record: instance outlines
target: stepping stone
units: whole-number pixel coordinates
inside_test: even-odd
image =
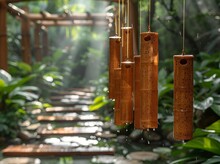
[[[62,95],[60,96],[53,96],[49,98],[53,101],[54,100],[68,99],[71,100],[89,100],[92,98],[88,96],[74,95]]]
[[[89,105],[93,104],[93,101],[87,100],[73,100],[65,99],[61,99],[61,101],[53,101],[50,103],[54,106],[68,106],[83,105]]]
[[[85,112],[89,111],[89,108],[87,106],[81,107],[67,107],[58,106],[54,107],[50,107],[45,109],[45,111],[49,113],[60,112],[61,114],[61,112],[65,113],[70,112]]]
[[[63,128],[59,128],[51,129],[45,128],[38,132],[38,134],[45,137],[45,136],[56,135],[71,135],[69,136],[78,135],[87,135],[94,134],[103,130],[99,127],[65,127]]]
[[[146,161],[155,161],[159,158],[159,154],[152,152],[143,151],[139,151],[137,152],[133,152],[127,155],[127,158],[131,160],[135,160]]]
[[[87,115],[71,116],[46,116],[40,115],[42,116],[37,116],[37,120],[40,122],[70,122],[85,121],[100,121],[101,118],[98,116],[91,115]]]
[[[20,157],[13,157],[9,158],[6,158],[0,161],[0,164],[13,164],[17,163],[22,164],[40,164],[41,162],[41,160],[37,158]]]
[[[77,147],[77,148],[69,146],[56,146],[45,144],[38,145],[30,144],[28,145],[8,146],[8,147],[2,150],[3,157],[4,156],[16,156],[14,157],[23,156],[27,157],[42,156],[85,156],[104,155],[113,155],[114,153],[114,148],[110,147],[100,147],[96,146],[86,147]]]
[[[58,92],[57,95],[75,95],[84,96],[93,97],[94,95],[94,93],[88,93],[80,91],[60,91],[62,92]]]
[[[69,91],[75,91],[88,92],[93,92],[96,90],[93,88],[70,88],[66,90]]]

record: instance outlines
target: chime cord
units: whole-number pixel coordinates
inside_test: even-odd
[[[129,6],[130,2],[131,1],[127,0],[127,27],[129,27],[129,21],[130,15],[129,17],[129,12],[130,4]],[[129,38],[130,34],[129,33],[129,29],[127,29],[127,61],[129,58],[128,52],[129,50],[129,40],[130,42]]]
[[[118,34],[118,26],[117,17],[117,13],[115,16],[115,31],[116,37]]]
[[[151,0],[149,0],[148,3],[148,30],[150,33],[151,29]]]
[[[129,21],[130,17],[130,2],[131,1],[127,0],[127,26],[129,27],[130,23],[130,19]]]
[[[183,0],[183,28],[182,26],[183,30],[183,34],[182,38],[183,36],[183,40],[182,43],[183,41],[182,45],[183,43],[182,47],[183,45],[182,51],[182,55],[186,54],[185,53],[185,22],[186,8],[186,0]]]
[[[118,13],[119,11],[118,16],[119,14],[118,21],[118,28],[119,38],[121,35],[121,31],[120,33],[121,28],[120,30],[121,22],[121,6],[120,2],[121,4],[120,0],[118,0],[119,6],[119,8]]]
[[[140,30],[139,28],[140,32],[138,33],[141,33],[141,0],[139,2],[139,18]]]

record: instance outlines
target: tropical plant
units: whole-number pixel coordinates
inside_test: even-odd
[[[27,114],[26,108],[25,107],[28,102],[30,107],[31,106],[31,102],[36,101],[38,101],[39,97],[39,90],[37,87],[33,86],[28,86],[24,84],[26,84],[35,77],[34,75],[30,75],[22,78],[13,78],[10,74],[3,70],[0,70],[0,135],[4,137],[7,137],[12,138],[16,136],[19,130],[19,123],[26,118]]]

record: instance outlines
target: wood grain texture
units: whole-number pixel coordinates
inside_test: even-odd
[[[192,138],[193,130],[193,55],[174,55],[174,138],[177,140],[188,140]]]
[[[134,58],[135,63],[134,68],[134,77],[135,85],[134,89],[135,87],[134,94],[134,128],[136,129],[140,129],[141,127],[141,120],[140,116],[141,118],[140,107],[140,55],[135,55]]]
[[[122,113],[120,107],[120,103],[121,87],[121,68],[117,68],[114,70],[115,74],[115,97],[114,112],[114,121],[115,125],[119,125],[117,126],[123,125],[122,118]]]
[[[142,129],[157,128],[158,126],[158,57],[159,59],[158,50],[158,33],[152,32],[144,32],[142,33],[141,34],[141,56],[140,60],[141,64],[140,73],[141,71],[140,80],[140,87],[141,107],[140,105],[141,113],[141,123]]]
[[[115,84],[114,73],[114,69],[120,67],[120,43],[121,37],[117,36],[114,36],[109,38],[109,45],[110,43],[109,48],[110,48],[109,61],[109,97],[110,99],[114,99],[115,97]]]
[[[120,103],[120,107],[122,115],[122,122],[125,124],[129,124],[133,122],[133,89],[134,81],[133,74],[134,76],[133,70],[134,72],[134,67],[133,60],[134,62],[133,47],[133,28],[131,27],[122,27],[122,54],[121,73],[121,88]]]
[[[0,68],[6,70],[7,72],[8,68],[8,53],[7,36],[7,21],[6,17],[7,13],[7,5],[6,0],[0,0],[0,44],[1,48],[0,55]]]

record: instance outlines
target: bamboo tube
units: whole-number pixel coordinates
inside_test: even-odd
[[[174,55],[174,138],[177,140],[188,140],[192,138],[193,128],[193,55]]]
[[[109,97],[110,99],[114,99],[115,97],[115,84],[114,73],[114,69],[119,67],[120,65],[120,43],[121,37],[117,36],[111,36],[113,37],[109,37],[110,49],[109,67]]]
[[[141,64],[141,68],[140,72],[141,72],[140,82],[141,112],[141,123],[142,129],[157,128],[158,126],[158,33],[152,32],[145,32],[141,33],[141,56],[140,60]]]
[[[133,28],[131,27],[123,27],[122,30],[122,52],[121,77],[122,77],[121,82],[121,96],[120,105],[122,116],[122,120],[124,124],[128,124],[133,122],[133,94],[132,96],[133,90],[133,59]]]
[[[122,114],[121,116],[120,103],[120,88],[121,84],[120,86],[121,80],[121,68],[116,68],[115,70],[114,68],[115,84],[115,97],[114,112],[114,121],[115,125],[123,125],[123,123],[121,118]]]
[[[139,129],[141,128],[141,121],[140,116],[141,118],[140,111],[140,55],[135,55],[134,58],[135,63],[134,68],[134,75],[135,83],[134,100],[134,128]]]
[[[131,27],[124,27],[120,28],[122,29],[122,59],[123,63],[125,61],[131,61],[135,60],[133,58],[133,28]]]

